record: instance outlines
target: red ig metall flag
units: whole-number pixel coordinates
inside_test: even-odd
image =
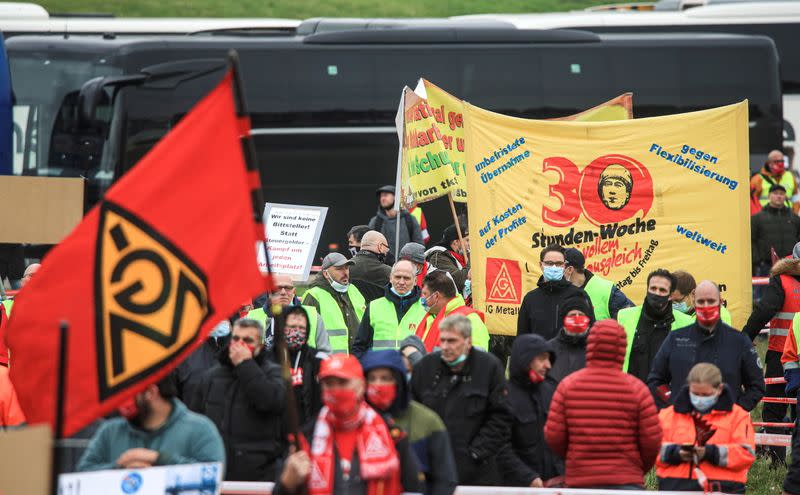
[[[238,309],[243,300],[265,291],[270,283],[258,270],[255,245],[263,236],[263,227],[256,222],[261,216],[252,201],[254,188],[260,188],[257,171],[248,171],[240,138],[249,134],[249,120],[236,117],[233,75],[230,71],[219,85],[190,111],[135,167],[109,190],[102,202],[92,209],[74,231],[45,258],[42,268],[16,298],[7,336],[11,354],[11,376],[28,423],[55,423],[60,321],[69,322],[63,410],[65,436],[71,435],[148,386],[164,377],[206,339],[214,325]]]

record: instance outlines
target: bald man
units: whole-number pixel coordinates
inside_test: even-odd
[[[390,349],[399,350],[402,340],[415,332],[418,325],[426,315],[426,311],[419,302],[420,290],[416,285],[416,269],[412,262],[402,259],[391,268],[390,284],[385,287],[384,296],[370,302],[360,323],[357,336],[352,349],[353,354],[360,358],[367,350],[385,350]]]
[[[391,267],[385,264],[386,256],[390,248],[385,236],[378,231],[372,230],[364,234],[361,241],[361,249],[353,256],[352,260],[354,264],[350,269],[350,276],[353,281],[359,280],[368,282],[382,288],[388,284],[391,271]]]
[[[718,286],[709,280],[701,281],[695,290],[695,308],[697,318],[693,325],[670,332],[656,355],[647,383],[656,400],[657,405],[661,408],[668,406],[663,386],[667,386],[671,393],[670,397],[675,397],[685,383],[689,372],[694,365],[701,362],[707,362],[715,365],[721,370],[724,382],[729,386],[737,404],[746,410],[751,411],[765,394],[765,385],[761,367],[761,361],[748,336],[722,322],[720,318],[721,297]]]

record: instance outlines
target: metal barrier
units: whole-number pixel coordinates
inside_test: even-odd
[[[541,488],[481,486],[458,486],[455,491],[455,495],[619,495],[620,490],[600,489]],[[271,495],[274,483],[260,482],[222,482],[221,495]],[[624,490],[625,495],[653,495],[652,491],[638,490]],[[702,491],[691,492],[681,491],[683,492],[661,491],[658,494],[667,495],[685,495],[694,493],[701,494]],[[406,493],[402,495],[418,495]]]

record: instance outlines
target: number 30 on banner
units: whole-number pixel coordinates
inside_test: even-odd
[[[592,224],[599,225],[623,221],[636,216],[640,211],[643,217],[651,208],[654,196],[652,178],[646,167],[631,157],[615,154],[597,157],[581,172],[572,161],[564,157],[548,157],[543,162],[542,171],[558,173],[558,182],[549,186],[550,197],[556,198],[561,206],[557,209],[542,205],[542,220],[549,225],[561,228],[568,227],[576,223],[582,213]]]

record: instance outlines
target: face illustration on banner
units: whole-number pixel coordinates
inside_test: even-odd
[[[631,174],[624,166],[617,164],[612,164],[605,168],[601,174],[598,186],[598,193],[603,204],[610,210],[619,210],[625,207],[630,200],[633,187],[633,179]]]
[[[550,157],[543,160],[542,172],[555,171],[558,175],[558,182],[549,186],[550,197],[555,199],[561,204],[557,210],[546,205],[542,205],[542,220],[550,226],[562,228],[569,227],[577,222],[581,214],[593,224],[600,225],[624,221],[639,215],[646,216],[652,206],[654,195],[652,177],[645,166],[631,157],[619,154],[602,156],[595,159],[581,171],[575,163],[564,157]]]

